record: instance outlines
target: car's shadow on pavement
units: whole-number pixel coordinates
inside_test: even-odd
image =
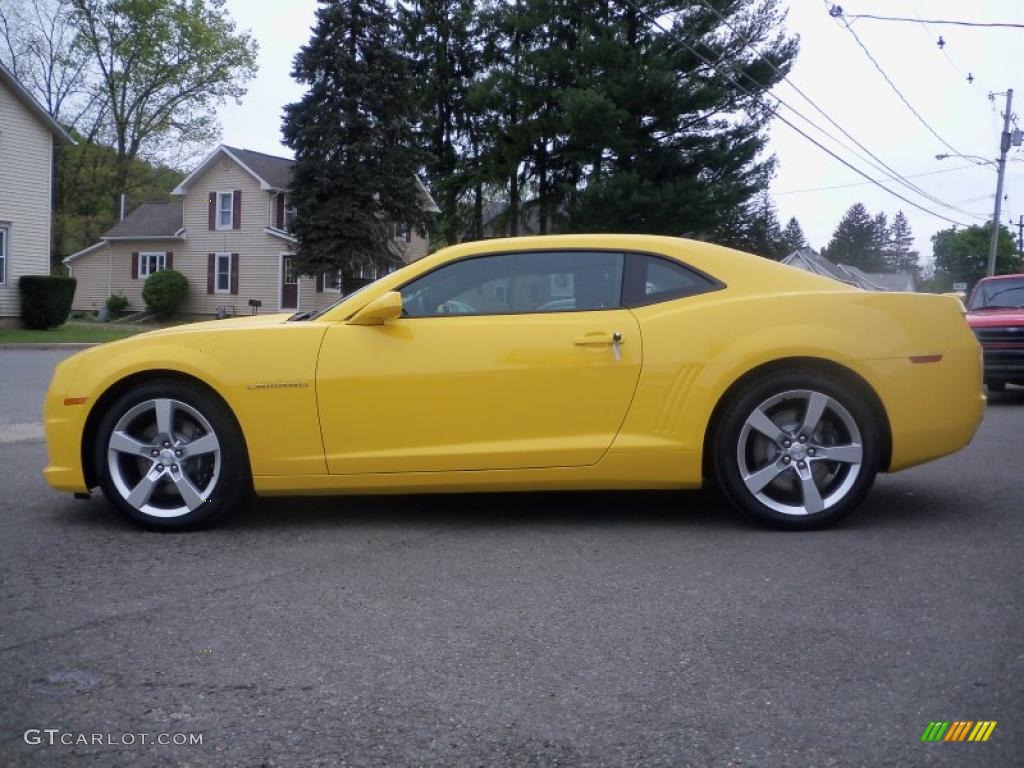
[[[730,530],[775,533],[733,508],[714,486],[702,490],[674,491],[526,492],[522,493],[281,497],[253,499],[215,525],[216,530],[244,532],[321,530],[376,527],[438,528],[593,527],[671,527],[695,531]],[[860,508],[828,531],[899,527],[912,527],[956,520],[961,502],[923,484],[893,484],[884,475]],[[96,529],[136,531],[135,526],[110,508],[98,492],[90,501],[58,503],[53,511],[58,524]]]

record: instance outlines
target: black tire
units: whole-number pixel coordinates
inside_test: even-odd
[[[198,386],[175,380],[151,382],[123,393],[105,409],[98,426],[92,452],[98,482],[109,503],[145,529],[160,531],[182,531],[205,527],[233,509],[251,490],[251,473],[241,432],[233,415],[220,399]],[[164,424],[171,423],[170,440],[158,427],[158,410],[163,416]],[[110,443],[115,427],[119,427],[116,450]],[[136,501],[145,497],[141,503],[129,501],[137,490]],[[190,445],[195,449],[195,455],[189,455]],[[205,450],[215,443],[216,451]],[[137,449],[125,437],[138,443]]]
[[[834,524],[860,504],[872,486],[881,461],[881,431],[872,410],[856,389],[839,379],[814,370],[794,369],[770,373],[749,381],[730,396],[711,442],[713,476],[727,497],[737,507],[771,527],[789,530],[809,530]],[[809,437],[801,427],[813,400],[816,406],[826,402],[820,421]],[[768,415],[770,423],[781,426],[776,439],[770,439],[752,425],[750,420],[769,427],[754,411]],[[859,465],[849,457],[857,455],[856,445],[861,445]],[[759,491],[753,490],[766,478],[773,478]],[[827,452],[838,459],[832,462],[821,455]]]
[[[1006,381],[986,381],[986,387],[989,391],[994,392],[1001,392],[1005,390],[1006,385]]]

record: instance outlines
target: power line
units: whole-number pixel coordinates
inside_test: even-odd
[[[871,182],[856,182],[853,183],[829,186],[772,192],[775,196],[811,192],[825,191],[871,185]],[[913,178],[948,173],[955,171],[978,167],[975,163],[966,165],[907,175],[906,178]]]
[[[968,71],[966,75],[963,67],[956,61],[947,49],[948,44],[942,39],[941,35],[936,35],[921,17],[916,6],[912,0],[907,0],[916,19],[921,22],[920,28],[922,33],[931,40],[935,42],[940,51],[951,67],[960,77],[972,86],[977,83],[981,90],[988,91],[981,82],[972,72]],[[980,98],[987,100],[976,86],[970,89]]]
[[[780,114],[778,109],[766,103],[765,108],[773,115],[823,151],[870,182],[917,209],[948,222],[962,226],[968,226],[961,222],[930,210],[887,187],[825,146]],[[665,28],[656,18],[639,6],[632,0],[625,0],[635,11],[664,33],[683,46],[706,65],[717,72],[716,66],[708,59],[672,31]],[[752,93],[742,86],[730,74],[724,75],[733,86],[752,98],[760,100],[764,97]],[[753,83],[758,84],[750,76],[746,75]]]
[[[897,182],[934,203],[967,216],[982,218],[978,215],[949,204],[909,181],[904,175],[894,169],[859,141],[834,119],[788,77],[775,63],[765,56],[720,12],[706,0],[699,1],[713,13],[723,24],[728,27],[739,41],[761,59],[821,115],[875,161],[868,160],[836,139],[797,111],[793,107],[779,99],[781,103],[827,136],[859,157],[877,170],[890,173],[888,178]],[[747,75],[750,80],[760,87],[756,80]]]
[[[881,16],[870,14],[842,14],[841,7],[831,6],[840,12],[832,15],[838,16],[842,15],[850,19],[864,19],[884,21],[906,22],[939,25],[950,25],[981,28],[1024,28],[1024,24],[1001,22],[976,22],[957,20],[944,20]]]
[[[926,129],[945,146],[957,154],[963,154],[954,147],[940,135],[935,130],[920,114],[903,94],[865,45],[845,17],[837,16],[843,23],[863,51],[891,88],[911,112]],[[828,6],[828,0],[823,0],[826,6]]]

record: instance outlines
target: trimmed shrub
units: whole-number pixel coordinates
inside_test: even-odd
[[[119,316],[127,310],[129,303],[125,296],[118,294],[113,294],[106,300],[106,307],[111,316]]]
[[[175,270],[160,270],[152,275],[146,280],[142,290],[142,296],[148,309],[154,313],[158,319],[166,320],[172,318],[181,306],[188,292],[188,282],[183,274]]]
[[[19,278],[19,290],[21,298],[21,316],[24,323],[28,328],[42,330],[62,325],[69,317],[77,280],[72,278],[36,275],[26,275]]]

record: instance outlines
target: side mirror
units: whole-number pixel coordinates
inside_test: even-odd
[[[347,322],[353,325],[380,325],[401,317],[403,309],[402,298],[400,293],[396,291],[389,291],[368,304],[353,315]]]

